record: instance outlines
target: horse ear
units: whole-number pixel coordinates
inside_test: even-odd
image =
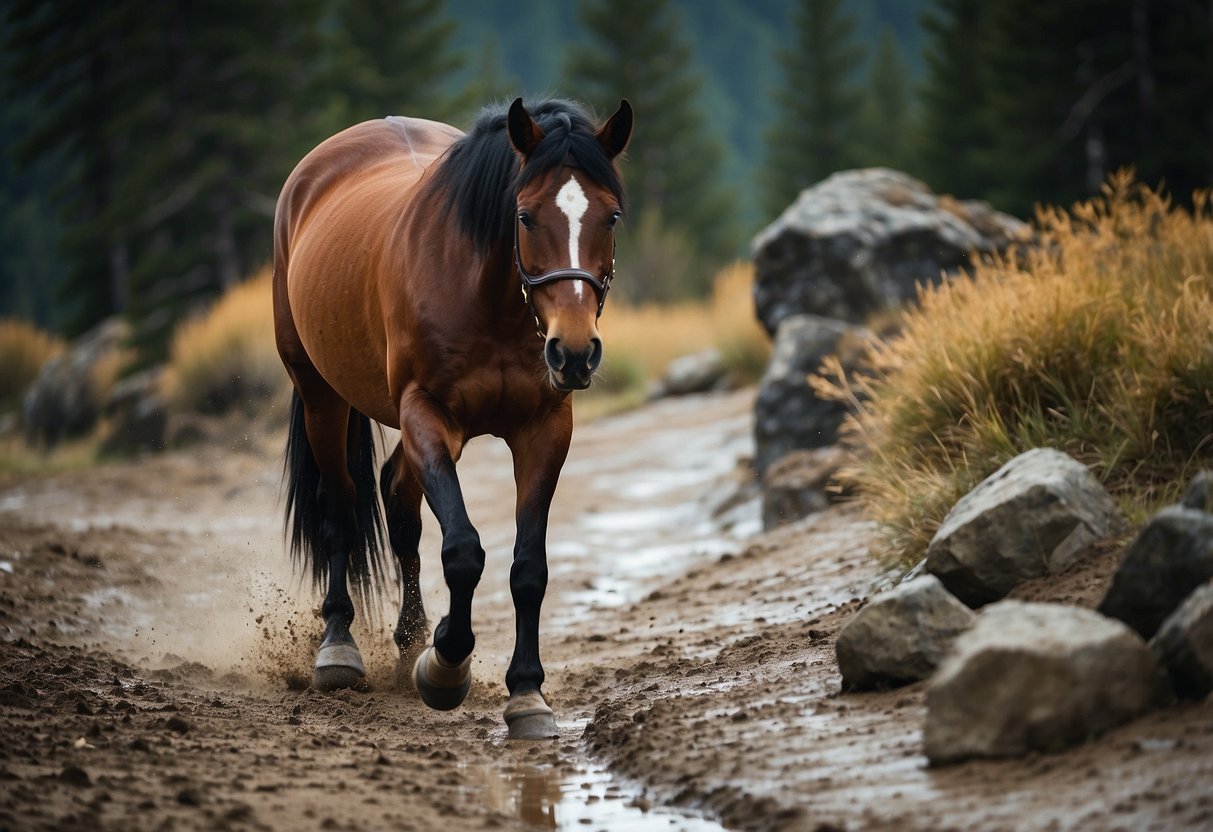
[[[524,158],[530,154],[544,137],[544,133],[523,106],[523,101],[520,96],[512,104],[508,113],[508,131],[511,142],[516,151]]]
[[[611,117],[597,134],[597,138],[609,158],[615,158],[627,145],[633,129],[634,121],[633,109],[627,99],[622,99],[618,110]]]

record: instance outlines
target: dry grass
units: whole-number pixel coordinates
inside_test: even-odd
[[[32,383],[45,362],[62,351],[64,345],[59,339],[23,321],[11,319],[0,321],[0,411],[19,404],[22,396]]]
[[[660,377],[672,359],[714,347],[720,349],[727,366],[745,380],[754,380],[761,375],[770,347],[769,341],[755,317],[752,298],[753,266],[739,261],[716,274],[710,300],[706,303],[686,302],[667,305],[654,304],[634,306],[609,302],[599,326],[606,348],[601,378],[612,391],[619,386],[611,378],[621,364],[632,385]]]
[[[271,283],[271,273],[267,269],[225,293],[206,313],[180,325],[173,337],[162,390],[169,405],[180,412],[224,413],[238,406],[253,411],[283,388],[288,381],[274,342]]]
[[[886,558],[907,563],[918,559],[954,500],[1013,456],[1032,447],[1055,446],[1089,465],[1135,519],[1175,496],[1193,470],[1213,458],[1213,227],[1207,195],[1197,195],[1192,213],[1175,207],[1164,197],[1135,184],[1127,172],[1113,177],[1101,197],[1066,210],[1043,210],[1037,217],[1043,245],[1017,262],[1003,258],[982,264],[973,275],[919,291],[920,306],[906,311],[902,333],[877,346],[869,357],[875,378],[844,378],[836,361],[810,382],[822,394],[851,397],[859,412],[847,428],[863,459],[851,472],[867,505],[884,527]]]

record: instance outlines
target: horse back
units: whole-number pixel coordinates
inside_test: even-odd
[[[280,194],[275,216],[274,286],[275,327],[279,350],[288,367],[302,363],[313,365],[328,383],[354,407],[386,424],[394,424],[397,416],[386,385],[386,336],[377,283],[385,251],[427,170],[462,133],[442,123],[407,117],[392,117],[355,125],[321,143],[296,166]]]

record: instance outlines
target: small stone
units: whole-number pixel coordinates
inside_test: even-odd
[[[928,677],[946,656],[954,639],[971,626],[976,616],[972,611],[948,592],[936,577],[926,575],[877,595],[844,626],[837,639],[836,649],[844,690],[901,686]]]
[[[1176,694],[1183,698],[1202,699],[1213,690],[1213,580],[1197,588],[1162,624],[1150,645],[1168,671]]]
[[[191,731],[191,724],[177,714],[168,718],[166,726],[169,730],[182,735]]]
[[[77,787],[92,787],[92,781],[90,775],[82,768],[78,766],[69,764],[65,766],[58,774],[57,779],[61,782]]]
[[[927,689],[927,716],[924,734],[926,755],[934,765],[971,758],[1021,756],[1032,751],[1052,751],[1087,740],[1168,701],[1170,690],[1158,660],[1138,635],[1119,622],[1089,610],[1061,605],[1003,601],[984,608],[971,629],[956,640],[953,653],[941,666]]]
[[[1118,529],[1122,522],[1113,500],[1085,466],[1060,451],[1041,447],[1015,457],[958,501],[945,518],[927,550],[927,571],[939,577],[950,591],[967,604],[974,607],[1000,599],[1025,579],[1062,572],[1076,561],[1090,545]]]
[[[1165,619],[1201,584],[1213,577],[1213,515],[1181,506],[1172,506],[1163,509],[1148,522],[1125,553],[1099,609],[1102,613],[1125,622],[1145,638],[1151,638]]]

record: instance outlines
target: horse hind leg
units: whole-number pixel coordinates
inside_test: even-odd
[[[351,420],[351,408],[325,385],[313,385],[303,397],[296,391],[288,441],[288,466],[290,477],[288,512],[292,517],[292,549],[297,557],[309,563],[315,584],[327,587],[321,612],[326,626],[314,666],[313,687],[321,691],[365,686],[365,667],[350,630],[356,611],[348,588],[352,582],[366,609],[374,596],[374,580],[379,570],[378,509],[373,470],[367,471],[373,457],[369,421],[359,414]]]
[[[421,485],[408,466],[402,443],[398,445],[382,467],[380,482],[389,542],[396,559],[398,580],[401,592],[401,605],[394,638],[404,664],[411,665],[428,638],[428,627],[420,586],[420,564],[419,545],[422,526],[420,507],[422,496]]]

